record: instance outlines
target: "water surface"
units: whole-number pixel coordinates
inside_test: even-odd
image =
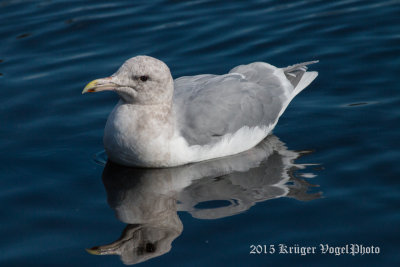
[[[123,231],[137,222],[119,217],[118,208],[123,204],[140,207],[140,200],[120,197],[120,192],[145,192],[142,197],[159,200],[152,174],[128,171],[124,180],[117,169],[110,180],[104,165],[96,163],[95,156],[102,148],[102,136],[106,118],[118,99],[112,93],[81,95],[82,88],[93,79],[110,75],[129,57],[141,54],[154,56],[167,63],[174,77],[204,73],[222,74],[239,64],[262,60],[281,67],[300,62],[319,59],[320,63],[311,67],[319,72],[318,78],[289,105],[274,131],[274,135],[290,153],[309,152],[286,163],[297,166],[274,175],[270,167],[286,165],[263,164],[275,159],[276,152],[244,170],[198,177],[189,183],[171,185],[165,194],[172,216],[176,223],[170,251],[144,262],[142,266],[267,265],[319,264],[392,265],[399,262],[399,223],[399,130],[400,102],[398,81],[400,56],[400,1],[261,1],[111,1],[6,1],[0,1],[0,162],[1,266],[37,265],[78,266],[113,266],[124,265],[118,256],[92,256],[84,249],[116,241]],[[307,246],[358,244],[380,246],[380,254],[359,256],[309,255],[249,255],[251,244]],[[269,189],[254,193],[265,186]]]

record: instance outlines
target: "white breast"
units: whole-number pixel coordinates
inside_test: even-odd
[[[171,161],[171,150],[169,146],[171,138],[173,134],[173,130],[169,124],[164,121],[163,116],[158,116],[158,113],[164,114],[166,112],[155,108],[132,105],[128,105],[119,103],[114,109],[108,118],[105,129],[104,136],[104,146],[108,156],[111,160],[117,163],[130,166],[157,167],[164,166]]]

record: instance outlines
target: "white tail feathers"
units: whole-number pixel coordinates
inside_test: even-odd
[[[293,97],[295,96],[308,86],[318,75],[318,72],[314,71],[310,72],[305,72],[302,77],[301,79],[295,88],[293,92]]]

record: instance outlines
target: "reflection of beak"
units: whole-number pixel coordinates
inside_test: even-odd
[[[87,249],[86,250],[87,252],[93,255],[113,255],[118,254],[118,251],[119,249],[125,241],[130,241],[128,240],[119,240],[107,245],[98,246]]]
[[[140,231],[142,228],[142,226],[138,224],[130,224],[125,228],[120,238],[117,240],[107,245],[96,246],[89,249],[86,249],[87,252],[93,255],[112,255],[121,254],[121,247],[127,242],[132,242],[134,243],[136,239],[140,238]]]
[[[111,82],[112,77],[106,77],[108,78],[97,79],[92,81],[86,85],[82,92],[82,94],[90,92],[97,92],[107,90],[113,90],[119,86],[120,85],[114,84],[116,83]]]
[[[91,248],[86,250],[89,254],[96,255],[113,255],[118,254],[117,251],[117,249],[120,247],[116,247],[118,246],[112,247],[110,244],[108,248],[108,246],[96,247]]]

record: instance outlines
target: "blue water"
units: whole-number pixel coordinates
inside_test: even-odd
[[[124,266],[119,256],[93,256],[84,249],[111,243],[121,236],[129,238],[120,249],[126,263],[144,258],[143,266],[209,266],[322,265],[393,266],[400,261],[400,213],[399,121],[400,113],[399,75],[400,63],[400,1],[365,1],[359,0],[321,1],[123,1],[22,1],[2,0],[0,4],[0,256],[0,266]],[[266,143],[267,157],[252,161],[242,158],[202,166],[189,172],[198,178],[190,180],[181,168],[174,172],[158,173],[125,169],[103,164],[102,137],[106,118],[118,99],[111,93],[81,95],[82,88],[91,80],[112,74],[123,61],[138,54],[152,55],[168,63],[174,77],[204,73],[222,74],[239,64],[262,60],[281,67],[300,62],[319,59],[320,63],[311,67],[319,72],[318,78],[290,104],[274,131],[273,140],[281,146],[273,149]],[[335,256],[319,253],[304,256],[293,254],[250,254],[251,245],[274,245],[277,249],[280,244],[306,246],[355,244],[380,247],[380,254]],[[167,242],[143,243],[129,249],[139,236],[155,240],[169,235]],[[169,222],[168,231],[156,224]]]

